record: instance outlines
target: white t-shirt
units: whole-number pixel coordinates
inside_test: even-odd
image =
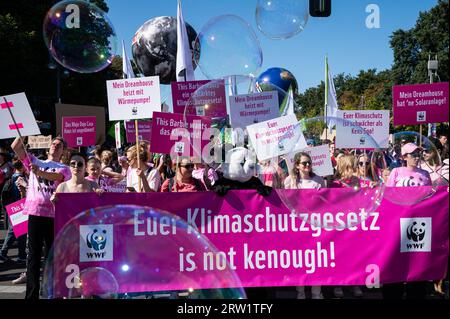
[[[149,168],[144,172],[150,187],[153,191],[158,192],[160,188],[161,184],[161,178],[159,173],[157,169],[153,169]],[[127,187],[133,187],[138,192],[139,178],[137,175],[136,170],[135,168],[129,168],[127,171]],[[143,186],[141,181],[141,193],[143,190]],[[152,170],[148,173],[148,169]]]
[[[323,188],[325,187],[325,183],[323,178],[317,175],[316,175],[309,179],[299,179],[297,182],[297,187],[294,186],[296,185],[292,185],[292,181],[291,176],[289,176],[285,179],[284,183],[285,189],[318,189]]]

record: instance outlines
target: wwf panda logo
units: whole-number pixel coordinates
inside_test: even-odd
[[[366,141],[365,137],[361,137],[360,140],[360,145],[364,145]]]
[[[407,237],[409,240],[413,240],[415,242],[419,242],[423,240],[425,236],[425,228],[426,224],[425,222],[421,222],[420,224],[415,221],[407,228]]]
[[[423,177],[419,177],[417,181],[414,177],[415,176],[409,176],[409,177],[401,179],[397,184],[396,186],[407,187],[423,186],[425,184],[423,179],[421,178]]]
[[[132,115],[137,115],[138,110],[137,107],[133,107],[132,110]]]
[[[100,251],[105,249],[107,239],[106,235],[107,231],[105,230],[101,231],[101,232],[96,229],[94,229],[92,233],[87,234],[86,239],[86,241],[88,248],[94,249],[96,251]]]

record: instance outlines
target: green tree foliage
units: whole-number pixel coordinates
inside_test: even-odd
[[[433,58],[437,55],[439,62],[438,74],[441,82],[448,82],[449,27],[448,0],[439,0],[436,6],[426,12],[421,12],[417,20],[415,27],[409,30],[397,30],[392,33],[390,43],[394,56],[394,62],[392,68],[379,72],[375,69],[361,70],[358,75],[354,76],[342,74],[338,74],[334,79],[339,108],[349,110],[361,109],[368,110],[390,110],[392,115],[392,86],[403,84],[429,83],[429,78],[427,68],[428,57],[430,53]],[[308,118],[324,115],[324,97],[325,85],[323,81],[316,87],[307,89],[304,93],[296,96],[298,118]],[[419,130],[418,126],[400,126],[395,128],[391,126],[391,131]],[[438,124],[440,130],[448,129],[448,125]],[[435,82],[440,80],[435,78]]]

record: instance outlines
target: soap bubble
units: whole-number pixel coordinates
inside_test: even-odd
[[[251,26],[243,19],[234,15],[222,15],[211,19],[205,24],[199,33],[195,44],[201,48],[201,54],[197,63],[205,76],[209,79],[216,79],[225,78],[231,76],[251,76],[255,77],[262,64],[263,56],[259,41]]]
[[[448,186],[448,182],[441,167],[442,163],[439,150],[435,145],[440,141],[432,141],[416,132],[410,131],[405,132],[400,132],[393,134],[385,169],[386,172],[385,179],[388,179],[388,173],[392,173],[395,168],[397,172],[403,172],[393,181],[395,187],[387,187],[385,193],[385,199],[390,201],[399,205],[408,206],[416,204],[434,195],[438,186]],[[417,153],[418,157],[409,159],[417,162],[417,167],[430,173],[431,184],[422,173],[413,172],[400,168],[406,166],[409,155],[402,157],[402,147],[406,153]],[[396,187],[414,187],[414,191],[410,192],[407,197],[396,191]],[[391,177],[397,176],[395,172]]]
[[[294,36],[300,32],[303,31],[307,23],[309,15],[309,7],[308,0],[258,0],[256,10],[256,23],[260,31],[267,37],[271,39],[286,39]]]
[[[190,139],[191,146],[195,157],[195,161],[199,160],[200,154],[202,162],[208,164],[217,163],[224,159],[217,158],[217,155],[222,153],[222,146],[228,150],[233,146],[244,146],[247,135],[245,127],[235,126],[227,115],[234,111],[230,103],[230,98],[250,94],[257,94],[263,92],[275,92],[277,96],[278,100],[279,115],[282,116],[290,103],[292,103],[294,110],[300,110],[295,101],[286,91],[271,83],[266,83],[261,86],[256,83],[255,78],[248,76],[229,76],[228,81],[220,80],[212,80],[199,86],[190,96],[184,109],[184,121],[188,120],[187,116],[194,115],[212,117],[212,129],[207,133],[203,132],[202,139],[211,141],[206,147],[196,139]],[[218,90],[225,90],[226,97],[225,101],[220,102],[226,102],[226,113],[224,113],[223,103],[209,103],[208,100],[215,101],[218,95]],[[178,154],[172,154],[173,157]],[[216,156],[212,156],[213,152]]]
[[[49,11],[44,18],[43,29],[44,41],[53,58],[64,67],[73,71],[81,73],[93,73],[103,70],[111,64],[116,53],[117,47],[117,38],[116,33],[112,24],[105,12],[89,2],[76,0],[69,0],[56,3]]]
[[[129,205],[118,205],[93,208],[79,214],[68,222],[56,237],[45,266],[43,288],[45,297],[50,299],[61,298],[229,298],[245,298],[245,293],[239,279],[226,260],[224,253],[220,253],[205,237],[179,217],[164,211],[148,207]],[[204,271],[203,260],[205,255],[215,256],[216,263],[213,270]]]
[[[384,187],[380,169],[377,165],[377,157],[373,157],[379,150],[376,142],[368,133],[362,133],[360,139],[360,144],[357,149],[346,149],[334,150],[334,143],[328,144],[334,137],[332,132],[325,132],[324,117],[316,117],[316,118],[304,119],[293,130],[303,130],[304,142],[296,143],[301,149],[293,149],[286,154],[263,162],[262,164],[273,168],[270,170],[278,172],[278,184],[274,185],[281,200],[290,212],[294,212],[299,218],[304,220],[317,229],[321,228],[342,230],[346,228],[353,228],[362,223],[378,208],[383,197]],[[311,170],[317,177],[316,183],[306,179],[299,181],[300,173]],[[349,121],[339,118],[327,117],[342,125]],[[337,169],[343,174],[337,176],[332,168],[337,164]],[[364,164],[359,169],[359,160]],[[325,185],[319,186],[321,180]],[[311,165],[303,164],[311,161]],[[334,153],[333,160],[330,153]],[[299,193],[297,189],[303,189]],[[309,157],[302,154],[307,153]],[[325,188],[336,188],[331,190]]]

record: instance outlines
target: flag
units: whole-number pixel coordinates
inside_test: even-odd
[[[122,45],[123,51],[122,49],[122,54],[123,62],[122,60],[123,68],[123,78],[126,79],[135,78],[135,75],[132,68],[130,61],[127,56],[125,48],[124,42],[122,39]]]
[[[177,21],[177,53],[176,68],[177,80],[178,82],[189,81],[195,80],[194,71],[192,63],[192,56],[191,51],[189,45],[189,41],[186,29],[186,26],[183,18],[181,6],[181,0],[178,0]]]
[[[289,115],[294,114],[294,102],[293,91],[292,86],[290,86],[288,91],[288,95],[285,98],[280,108],[280,116],[285,116]]]
[[[333,119],[329,119],[329,117],[337,118],[338,107],[335,88],[332,75],[329,69],[327,56],[326,58],[325,63],[325,120],[327,125],[330,130],[336,125],[336,121]]]

